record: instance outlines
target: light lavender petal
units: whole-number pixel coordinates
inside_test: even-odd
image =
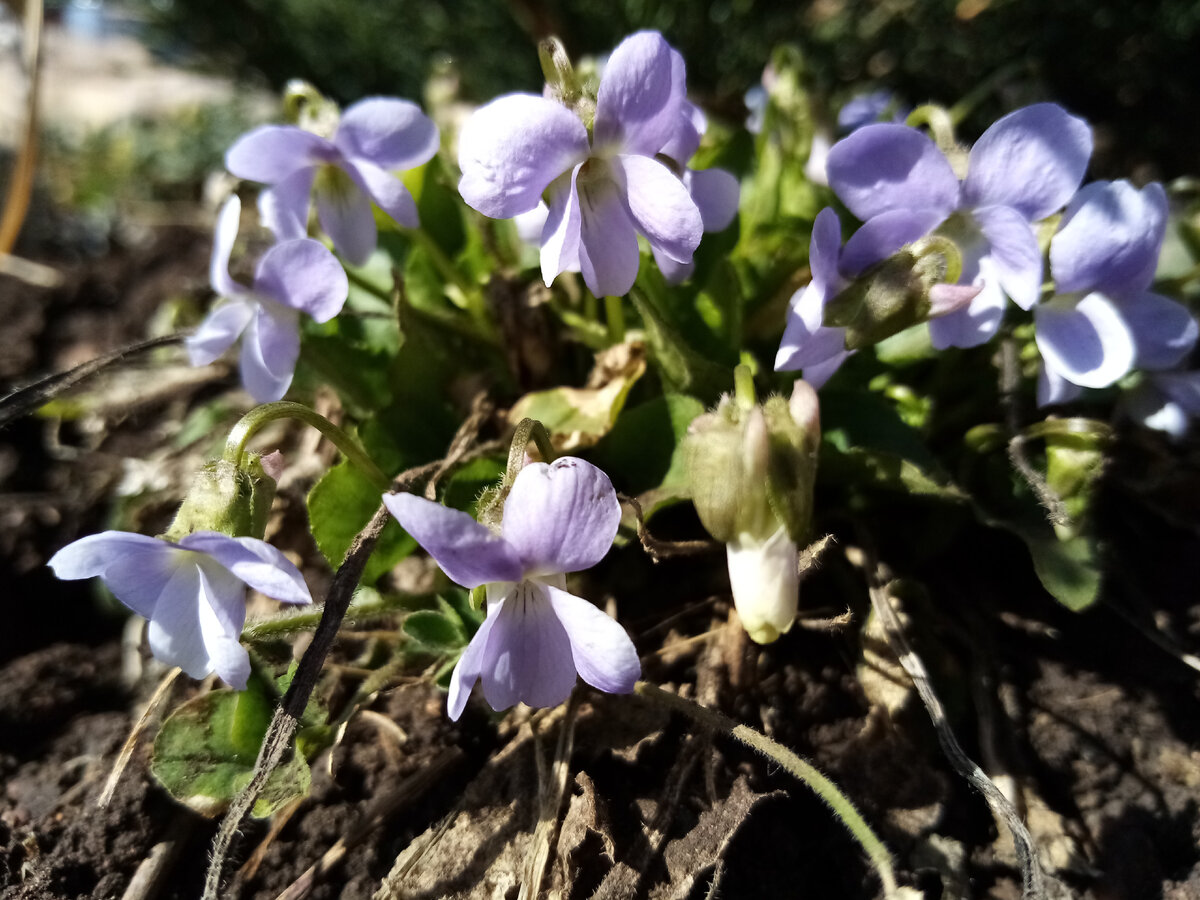
[[[733,221],[738,211],[740,195],[740,184],[737,178],[731,173],[719,168],[711,168],[702,170],[688,170],[684,173],[683,182],[700,212],[705,232],[719,232],[725,230]]]
[[[303,577],[294,564],[279,550],[267,542],[250,537],[234,537],[211,531],[193,532],[179,541],[179,546],[204,553],[226,569],[233,576],[268,597],[290,604],[311,604],[311,595]]]
[[[841,250],[841,229],[839,217],[831,207],[825,207],[817,215],[813,224],[809,253],[809,265],[813,283],[822,294],[837,290],[842,282],[839,269]],[[793,303],[798,300],[794,294]]]
[[[840,268],[847,275],[857,275],[869,267],[893,255],[906,245],[920,239],[934,230],[946,217],[940,208],[927,208],[900,209],[884,212],[868,220],[850,237],[842,251]]]
[[[1136,350],[1132,333],[1113,302],[1103,294],[1093,293],[1078,300],[1056,298],[1035,307],[1036,343],[1047,366],[1073,384],[1090,388],[1106,387],[1127,373],[1133,366]]]
[[[246,618],[245,586],[220,566],[210,562],[197,566],[198,582],[197,596],[199,629],[210,666],[222,680],[237,690],[244,690],[251,670],[248,652],[240,643],[240,635]]]
[[[534,208],[553,180],[587,158],[590,150],[585,126],[573,112],[550,100],[528,94],[510,94],[496,99],[473,113],[459,134],[459,165],[463,174],[458,189],[467,204],[485,215],[495,218],[508,218]]]
[[[466,705],[473,686],[480,677],[492,630],[502,605],[498,602],[488,604],[487,616],[474,635],[453,670],[449,687],[447,702],[448,713],[451,720],[457,721]]]
[[[655,262],[667,283],[672,285],[679,284],[687,280],[694,273],[695,267],[694,261],[683,263],[677,261],[664,254],[659,248],[651,244],[651,251]]]
[[[1039,406],[1063,404],[1073,401],[1082,394],[1083,388],[1067,380],[1053,368],[1051,364],[1044,361],[1039,370],[1037,390],[1037,401]]]
[[[680,113],[674,133],[659,153],[673,160],[684,167],[699,147],[701,139],[707,128],[707,122],[704,113],[696,106],[685,99],[681,104]],[[677,65],[683,65],[681,56]]]
[[[267,184],[275,184],[302,168],[312,166],[329,158],[333,149],[331,144],[323,138],[294,126],[267,125],[256,129],[240,137],[226,153],[226,168],[237,177]]]
[[[1086,171],[1093,147],[1091,131],[1086,122],[1053,103],[1039,103],[1015,111],[996,121],[980,138],[970,152],[967,176],[962,187],[965,201],[974,206],[1005,206],[1017,210],[1028,222],[1044,218],[1066,205],[1079,187]]]
[[[943,219],[959,206],[960,184],[945,156],[930,139],[916,129],[896,124],[872,124],[859,129],[837,143],[829,151],[826,166],[830,186],[854,214],[863,221],[890,211],[928,209],[937,210]]]
[[[992,206],[973,210],[973,216],[989,245],[986,255],[994,272],[1005,292],[1017,305],[1026,310],[1031,309],[1039,299],[1043,274],[1042,255],[1033,229],[1020,213],[1010,207]]]
[[[203,678],[212,671],[212,663],[201,631],[199,611],[200,599],[199,567],[193,562],[179,567],[163,590],[147,629],[149,644],[154,657],[171,666],[178,666],[192,678]]]
[[[579,571],[595,565],[606,555],[615,537],[621,516],[620,504],[608,476],[603,471],[579,458],[563,457],[551,464],[531,463],[520,470],[505,504],[501,530],[506,541],[519,554],[527,577]]]
[[[578,271],[580,267],[579,256],[582,223],[577,181],[582,164],[578,164],[550,187],[551,200],[542,232],[540,261],[543,280],[548,287],[562,271]]]
[[[803,367],[802,376],[814,390],[819,390],[836,372],[840,367],[855,351],[844,351],[823,361]]]
[[[609,177],[577,180],[580,208],[580,238],[578,250],[580,269],[586,284],[596,297],[625,295],[636,279],[640,261],[636,229],[617,186]]]
[[[177,549],[167,542],[143,535],[117,531],[108,531],[82,538],[60,549],[48,562],[58,579],[75,580],[100,576],[110,591],[123,603],[140,616],[150,618],[164,589],[174,575],[179,561]]]
[[[243,299],[233,299],[221,303],[212,310],[197,329],[185,341],[190,364],[194,366],[209,365],[224,354],[238,339],[255,314],[256,306],[253,302]]]
[[[584,681],[602,691],[619,694],[630,693],[641,676],[641,666],[633,642],[620,624],[589,602],[562,590],[548,585],[544,587],[554,612],[569,638],[573,667]]]
[[[1152,293],[1147,292],[1130,297],[1114,299],[1114,304],[1131,330],[1136,347],[1136,363],[1139,368],[1155,370],[1172,368],[1181,362],[1196,344],[1198,332],[1197,323],[1187,308],[1177,301]]]
[[[786,327],[774,364],[775,371],[790,371],[810,367],[830,360],[846,353],[844,328],[825,327],[822,322],[825,302],[828,298],[815,280],[794,296],[789,308]]]
[[[384,503],[403,528],[425,549],[451,580],[467,588],[472,588],[492,582],[508,582],[520,580],[523,573],[522,562],[516,550],[503,538],[494,534],[467,514],[407,493],[383,495]]]
[[[307,236],[310,203],[313,184],[317,171],[317,167],[307,167],[298,170],[278,182],[273,187],[259,192],[258,207],[262,221],[273,233],[277,241],[295,240]]]
[[[347,162],[347,169],[359,184],[360,188],[389,216],[399,224],[408,228],[420,227],[416,202],[401,180],[373,163],[359,160]]]
[[[1140,191],[1126,181],[1092,183],[1082,188],[1069,205],[1050,247],[1051,274],[1060,293],[1097,290],[1112,295],[1145,291],[1152,282],[1166,228],[1167,200],[1161,185],[1153,182]]]
[[[239,228],[241,207],[240,199],[233,194],[221,207],[214,232],[213,249],[210,259],[210,285],[215,293],[223,297],[234,298],[245,295],[246,289],[234,281],[229,274],[229,263]]]
[[[265,299],[244,333],[240,358],[240,369],[243,385],[258,403],[273,402],[283,397],[291,383],[299,351],[298,315],[295,311]]]
[[[614,173],[624,182],[629,213],[638,230],[665,255],[684,264],[690,261],[705,229],[700,212],[684,184],[662,163],[644,156],[622,155],[613,162]]]
[[[436,125],[412,102],[396,98],[374,97],[358,101],[343,112],[333,142],[347,158],[365,160],[385,169],[412,169],[428,161],[439,149],[439,134]]]
[[[321,227],[330,238],[338,252],[354,265],[362,265],[375,249],[377,236],[374,217],[369,196],[347,175],[345,179],[335,178],[317,186],[317,210]]]
[[[975,282],[981,289],[964,309],[931,319],[929,323],[931,341],[934,348],[939,350],[951,347],[969,348],[986,343],[998,332],[1003,318],[1006,302],[999,280],[991,266],[991,259],[985,258],[979,262],[980,273]]]
[[[681,117],[686,88],[684,82],[682,61],[658,32],[642,31],[628,37],[613,51],[605,67],[598,90],[594,130],[594,146],[614,149],[626,153],[652,156],[660,151],[674,135]]]
[[[328,321],[340,312],[348,296],[348,279],[344,270],[330,251],[319,241],[307,238],[275,243],[259,261],[255,279],[255,291],[276,301],[283,306],[307,313],[318,322]]]
[[[519,701],[533,707],[555,706],[567,699],[576,681],[576,672],[572,656],[572,644],[547,595],[548,587],[534,582],[521,581],[502,603],[483,656],[482,682],[485,697],[495,710],[506,709]]]

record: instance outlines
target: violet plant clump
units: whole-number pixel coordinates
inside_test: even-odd
[[[519,471],[504,505],[500,534],[496,534],[466,513],[405,493],[383,495],[388,509],[456,584],[469,588],[486,586],[487,615],[454,669],[447,702],[450,718],[459,719],[475,681],[482,681],[484,697],[496,711],[521,702],[534,707],[555,706],[567,699],[578,675],[595,688],[612,693],[630,693],[642,672],[634,645],[622,627],[591,603],[566,591],[566,574],[595,566],[609,551],[621,518],[619,501],[606,474],[579,458],[563,457],[551,464],[531,463]]]

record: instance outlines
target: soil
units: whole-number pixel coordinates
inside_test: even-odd
[[[312,795],[274,823],[249,822],[237,842],[233,870],[261,853],[255,870],[232,873],[225,898],[370,898],[400,861],[409,867],[388,897],[516,897],[539,817],[539,755],[552,764],[562,728],[574,735],[542,884],[549,897],[873,898],[879,886],[857,847],[821,803],[788,775],[725,736],[713,737],[634,698],[581,693],[573,707],[539,717],[496,717],[474,702],[457,725],[444,716],[444,693],[423,683],[382,691],[326,758],[317,758]],[[1100,513],[1109,571],[1104,602],[1081,616],[1059,608],[1036,583],[1022,546],[1003,534],[964,523],[938,547],[909,547],[901,516],[941,514],[937,507],[884,509],[858,524],[877,539],[879,558],[926,589],[904,597],[905,618],[965,751],[1016,799],[1064,896],[1108,900],[1200,900],[1200,675],[1167,645],[1195,648],[1200,627],[1196,448],[1130,435],[1121,441],[1104,486]],[[216,823],[172,801],[147,773],[152,719],[106,808],[96,804],[118,753],[159,678],[87,583],[57,583],[43,566],[49,555],[71,539],[104,528],[104,499],[128,468],[163,447],[160,419],[178,413],[195,393],[229,388],[218,371],[209,382],[105,418],[102,432],[28,417],[0,431],[0,548],[6,617],[0,652],[0,894],[14,898],[197,898]],[[852,607],[849,625],[795,629],[769,648],[749,644],[731,615],[719,556],[650,564],[636,547],[614,553],[598,574],[618,589],[650,681],[672,687],[763,731],[810,759],[841,786],[893,851],[901,881],[928,897],[1017,898],[1021,889],[1010,841],[940,750],[928,717],[875,637],[861,578],[836,548],[804,583],[804,605],[816,617]],[[64,286],[49,291],[0,279],[0,379],[14,383],[144,338],[151,313],[180,286],[203,282],[209,238],[187,230],[161,230],[101,258],[69,263]],[[167,852],[169,861],[155,893],[129,887],[143,861]],[[335,854],[304,891],[294,883],[331,851]],[[172,704],[205,688],[182,680],[173,688]],[[665,515],[659,528],[686,533],[695,523]],[[284,526],[303,495],[284,495]]]

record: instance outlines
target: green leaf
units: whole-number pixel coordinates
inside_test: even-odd
[[[1030,550],[1037,576],[1049,593],[1070,610],[1079,612],[1092,605],[1098,599],[1101,583],[1101,577],[1094,545],[1090,539],[1082,535],[1063,541],[1050,534],[1036,536],[1026,531],[1018,531]]]
[[[232,799],[250,780],[260,747],[270,721],[272,705],[257,680],[252,678],[246,691],[218,690],[192,699],[175,710],[164,722],[154,742],[151,773],[174,798],[206,816],[220,815],[227,808]],[[298,752],[269,776],[263,792],[251,812],[256,817],[268,816],[284,804],[310,792],[311,773],[304,756]]]
[[[456,650],[466,645],[468,637],[460,619],[453,611],[420,610],[412,613],[405,618],[402,626],[405,633],[422,645],[436,652],[444,652]]]

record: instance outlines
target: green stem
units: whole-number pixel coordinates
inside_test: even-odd
[[[293,611],[247,623],[241,635],[242,640],[253,642],[315,629],[324,611],[324,604],[307,607],[302,611]],[[404,608],[411,597],[400,595],[380,595],[371,591],[364,598],[353,600],[348,608],[343,622],[348,624]]]
[[[751,371],[748,365],[740,364],[734,370],[735,395],[738,406],[747,411],[753,409],[757,402],[756,392]]]
[[[605,312],[609,336],[614,345],[623,343],[625,339],[625,321],[621,297],[605,296],[604,300]]]
[[[935,142],[940,149],[945,153],[954,149],[956,145],[954,133],[954,123],[950,115],[945,108],[934,104],[925,104],[914,109],[906,119],[906,124],[911,127],[918,128],[924,125],[928,126]]]
[[[357,442],[344,431],[310,408],[298,403],[287,401],[279,401],[258,406],[246,413],[232,429],[227,440],[224,458],[240,468],[247,443],[256,431],[264,425],[275,420],[289,418],[298,420],[314,428],[333,443],[355,467],[383,492],[389,490],[392,482],[375,464]]]
[[[530,439],[534,440],[545,462],[552,462],[556,455],[546,428],[542,423],[531,418],[524,418],[516,426],[510,448],[504,484],[506,490],[510,487],[524,465],[526,448]]]
[[[748,726],[736,722],[720,713],[640,680],[633,690],[641,697],[688,716],[704,727],[730,735],[752,749],[774,761],[807,786],[831,809],[862,847],[881,880],[886,897],[893,897],[897,891],[897,884],[889,851],[870,828],[849,799],[820,771],[789,749]]]

